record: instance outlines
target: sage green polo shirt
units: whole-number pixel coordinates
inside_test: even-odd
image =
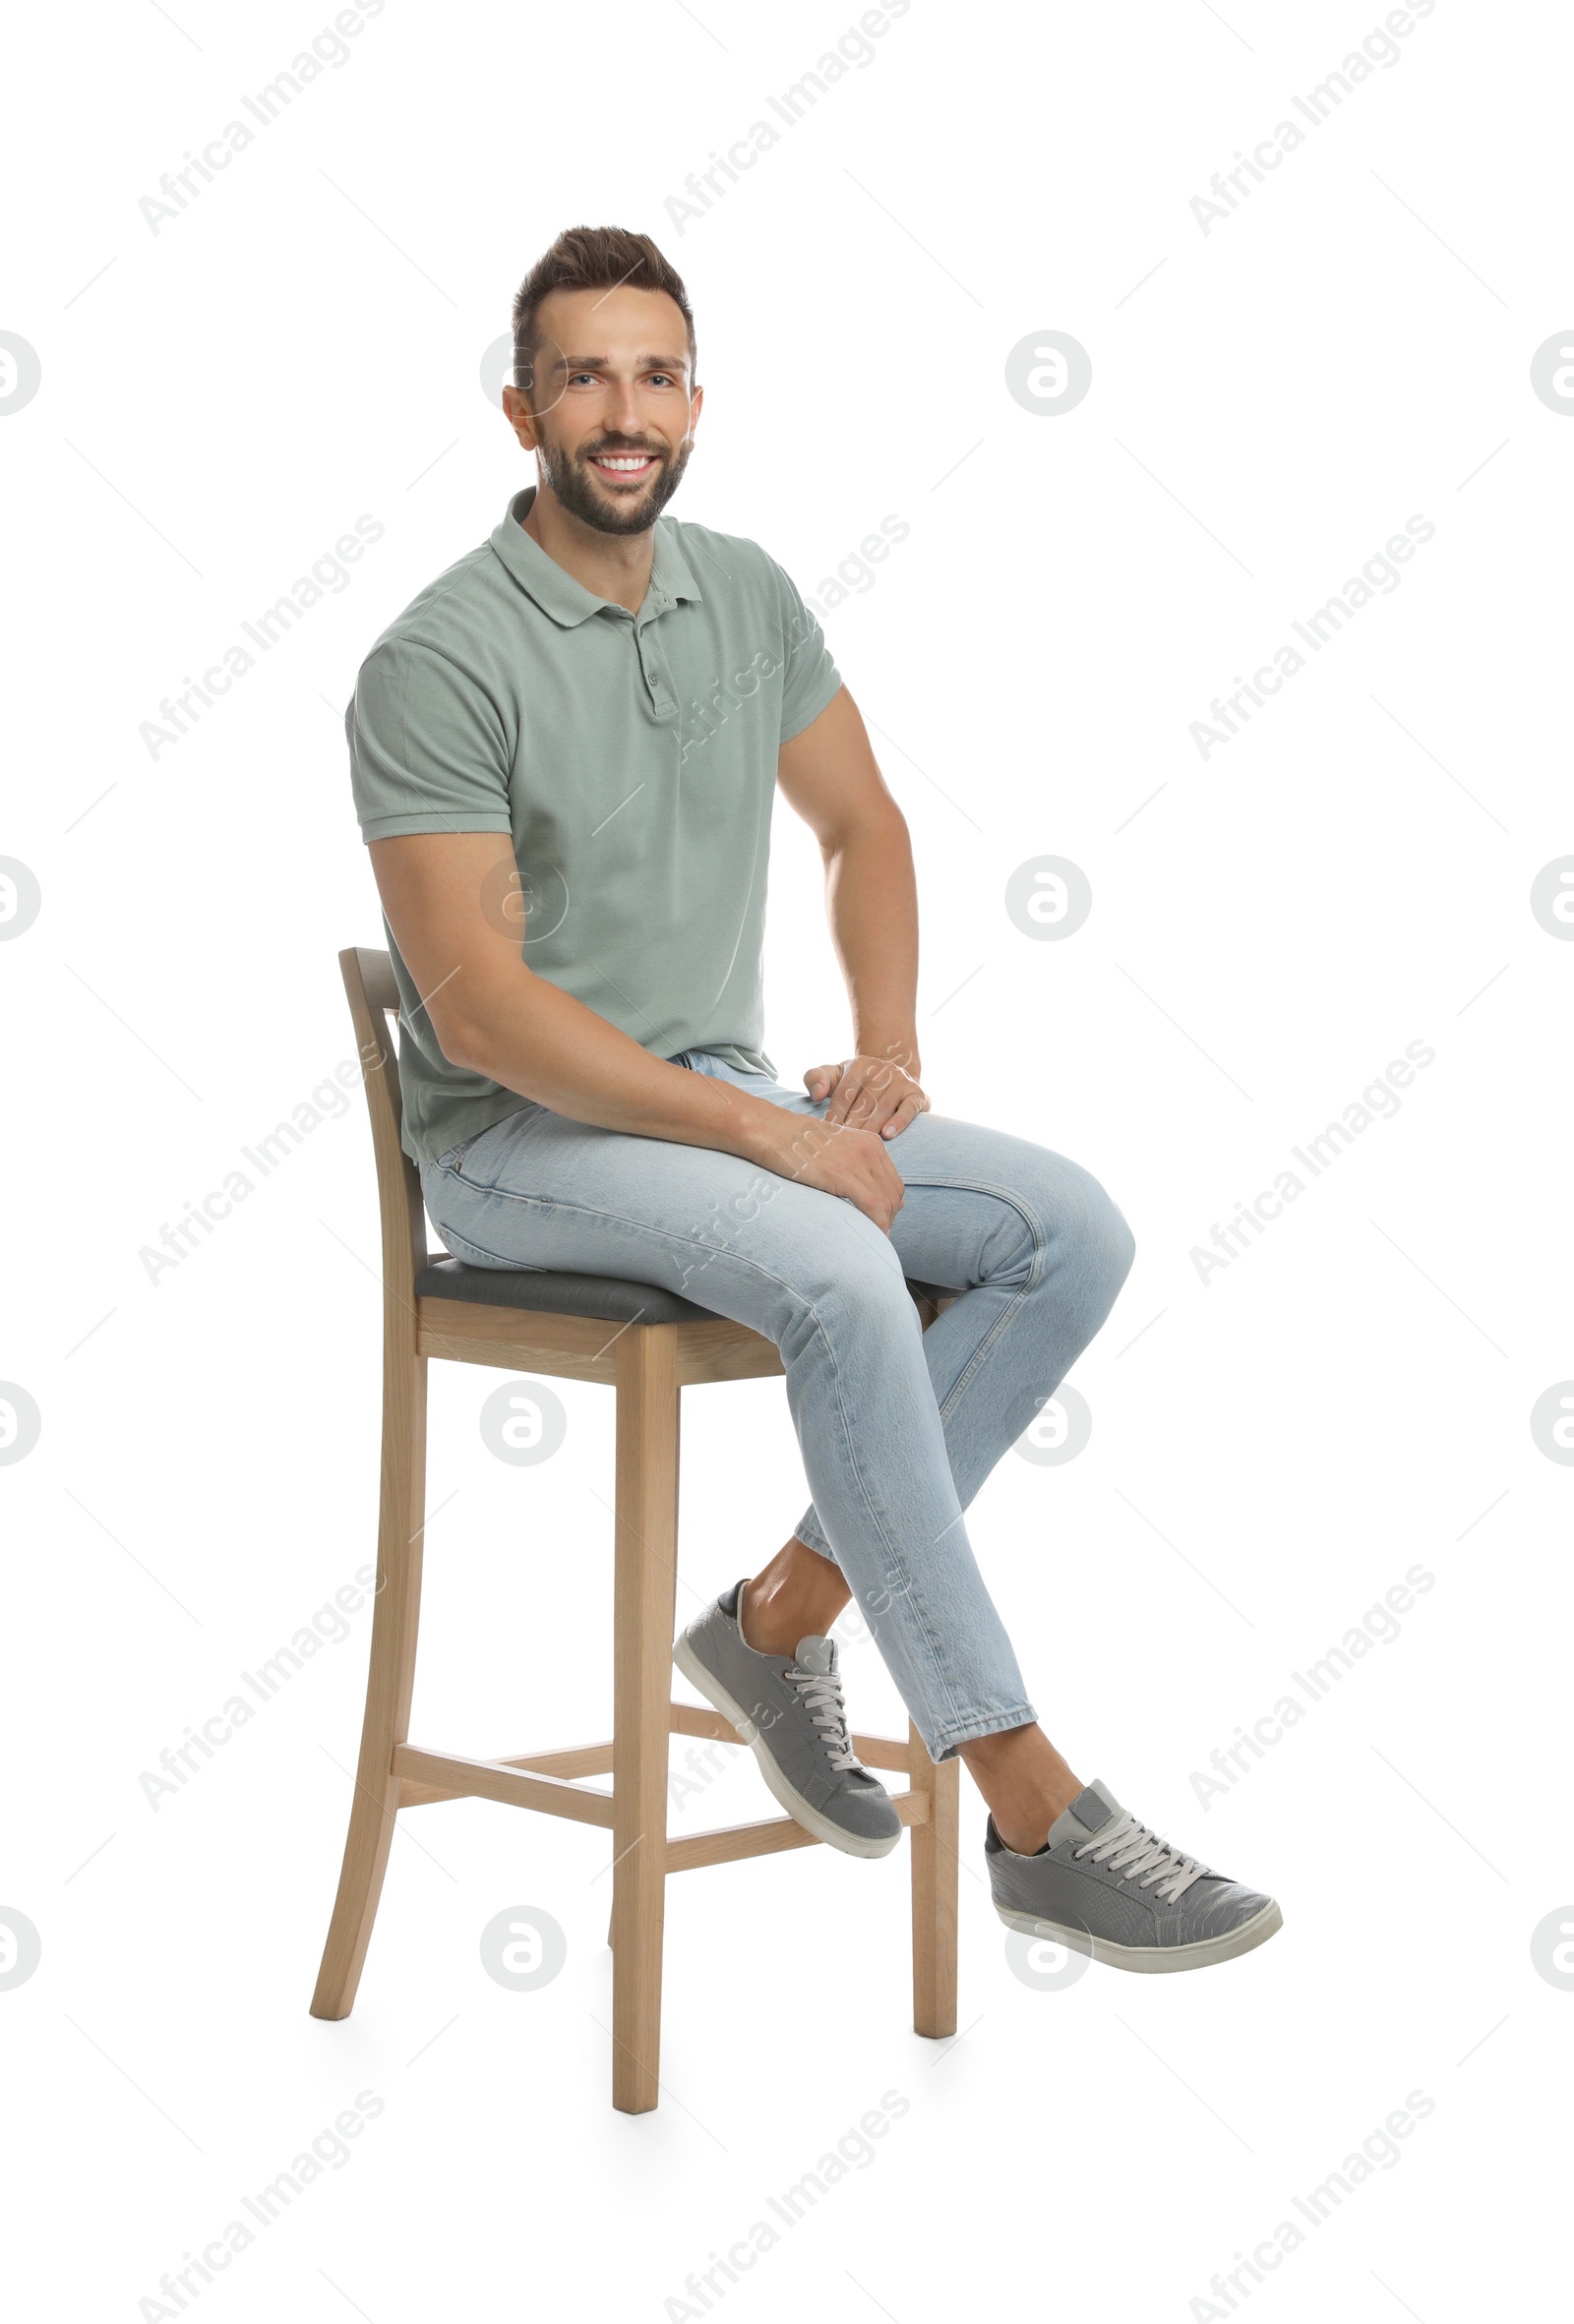
[[[827,707],[841,684],[817,623],[785,571],[755,543],[663,516],[655,523],[650,587],[636,615],[584,589],[522,529],[535,488],[516,494],[491,538],[435,579],[387,627],[361,666],[346,718],[353,792],[364,840],[426,832],[510,832],[523,889],[525,963],[663,1058],[694,1047],[773,1076],[763,1048],[762,948],[768,850],[778,749]],[[519,1095],[446,1059],[390,931],[398,994],[404,1148],[424,1164],[519,1107]],[[482,900],[503,940],[510,940],[506,899]]]

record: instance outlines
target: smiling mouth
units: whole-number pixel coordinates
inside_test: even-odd
[[[605,477],[617,483],[643,482],[660,463],[656,454],[644,453],[591,455],[589,464]]]

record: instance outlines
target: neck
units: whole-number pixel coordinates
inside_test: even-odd
[[[545,482],[539,482],[521,528],[558,564],[591,593],[637,613],[648,588],[653,557],[654,527],[633,534],[609,534],[592,527],[565,508]]]

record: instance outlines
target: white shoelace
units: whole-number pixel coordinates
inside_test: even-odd
[[[1112,1860],[1109,1867],[1129,1880],[1142,1874],[1142,1886],[1158,1885],[1158,1893],[1168,1902],[1175,1903],[1195,1880],[1203,1876],[1206,1868],[1155,1834],[1126,1811],[1109,1832],[1102,1832],[1073,1851],[1076,1857],[1092,1855],[1096,1861]]]
[[[784,1670],[783,1676],[797,1689],[815,1726],[819,1728],[830,1767],[837,1771],[862,1770],[862,1763],[851,1748],[843,1691],[839,1677],[808,1671],[795,1664]]]

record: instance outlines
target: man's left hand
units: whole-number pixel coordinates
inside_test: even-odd
[[[930,1102],[917,1080],[886,1058],[857,1056],[839,1063],[823,1064],[808,1070],[804,1078],[809,1095],[816,1101],[830,1098],[823,1119],[827,1122],[878,1132],[887,1140],[900,1134],[918,1114],[930,1109]]]

